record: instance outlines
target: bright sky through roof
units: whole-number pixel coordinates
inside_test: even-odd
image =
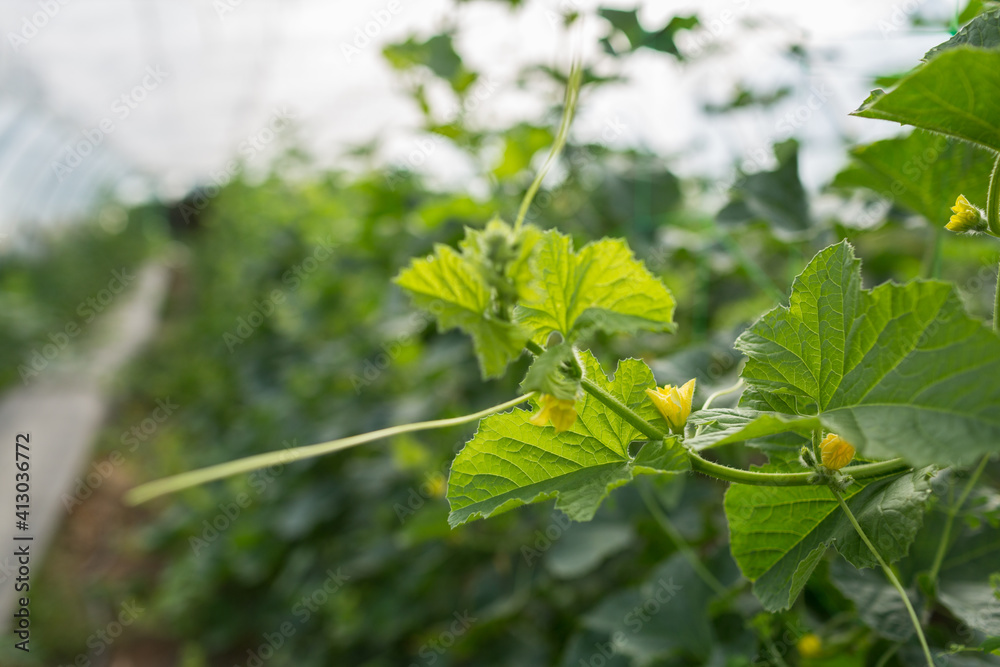
[[[413,149],[421,116],[381,54],[382,45],[415,33],[425,38],[451,25],[459,25],[457,51],[489,84],[488,98],[470,115],[470,121],[496,127],[521,118],[537,121],[558,90],[517,87],[518,68],[531,62],[566,67],[575,44],[587,44],[586,57],[600,72],[614,65],[596,44],[609,25],[589,12],[599,5],[632,8],[636,3],[557,0],[528,0],[525,8],[511,11],[504,2],[471,2],[455,8],[450,0],[327,2],[317,0],[10,0],[0,4],[0,29],[4,38],[0,63],[0,124],[15,99],[46,112],[62,127],[61,139],[4,156],[12,142],[0,142],[0,194],[47,193],[46,187],[26,188],[15,178],[32,150],[38,175],[57,190],[89,186],[57,177],[75,140],[98,137],[122,168],[141,173],[155,193],[180,197],[196,184],[227,178],[227,162],[242,157],[251,169],[265,169],[277,145],[268,132],[290,118],[297,127],[299,142],[325,165],[342,165],[345,150],[378,137],[382,162],[400,164]],[[928,49],[948,36],[942,29],[912,27],[914,15],[945,22],[957,9],[952,1],[848,0],[832,3],[779,0],[711,0],[704,2],[645,2],[639,16],[647,28],[659,27],[675,14],[697,13],[704,27],[678,38],[682,51],[721,49],[718,55],[683,64],[661,53],[643,50],[626,62],[627,83],[609,85],[586,95],[574,130],[579,138],[597,139],[611,125],[616,142],[646,147],[674,159],[672,167],[686,174],[724,174],[736,159],[765,160],[772,142],[791,136],[809,139],[802,165],[804,180],[815,187],[831,176],[842,160],[841,137],[860,141],[899,132],[895,126],[847,117],[871,89],[871,74],[905,70]],[[794,84],[797,93],[770,112],[754,110],[724,118],[703,114],[703,103],[727,101],[739,81],[763,92]],[[458,152],[441,148],[421,166],[445,180],[468,180],[469,166]],[[567,38],[555,16],[571,6],[590,14],[580,33]],[[805,43],[813,57],[808,72],[786,56],[788,45]],[[109,178],[125,195],[139,183],[107,167]],[[30,206],[6,207],[6,217],[29,217]],[[449,104],[442,91],[432,91],[433,103]]]

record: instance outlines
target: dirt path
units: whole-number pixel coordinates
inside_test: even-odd
[[[16,572],[12,546],[14,534],[33,536],[30,546],[32,576],[36,578],[41,569],[46,548],[68,514],[67,505],[74,507],[72,500],[78,493],[87,493],[89,473],[96,482],[99,472],[88,468],[93,444],[108,409],[108,383],[154,334],[159,321],[159,310],[167,289],[169,270],[164,264],[149,264],[140,271],[135,287],[123,296],[102,321],[85,359],[60,363],[58,358],[27,385],[14,388],[0,398],[0,555],[0,635],[8,629],[14,600],[14,579]],[[15,528],[14,501],[14,444],[17,433],[30,433],[30,503],[29,530],[23,533]]]

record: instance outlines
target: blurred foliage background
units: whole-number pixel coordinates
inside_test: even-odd
[[[312,173],[307,157],[292,149],[263,180],[240,176],[216,192],[199,192],[176,204],[147,206],[32,241],[29,252],[5,255],[0,263],[0,384],[17,385],[19,365],[106,280],[107,266],[155,261],[169,265],[171,282],[157,338],[114,387],[113,415],[104,428],[94,461],[127,449],[125,435],[166,400],[178,407],[129,453],[111,481],[69,518],[42,571],[36,601],[36,649],[27,659],[0,648],[3,665],[69,664],[81,655],[101,665],[123,654],[144,665],[365,665],[837,665],[908,664],[910,645],[874,630],[825,563],[793,610],[774,616],[763,613],[729,557],[720,483],[695,476],[619,489],[590,524],[571,525],[546,506],[534,506],[451,531],[444,497],[449,461],[473,427],[424,433],[214,484],[131,511],[117,504],[123,489],[137,482],[284,446],[319,442],[404,422],[460,415],[509,399],[526,367],[525,358],[502,381],[481,382],[468,340],[454,332],[437,332],[389,282],[411,257],[460,240],[464,226],[478,227],[497,215],[509,220],[553,138],[565,74],[541,63],[524,69],[524,88],[549,102],[549,112],[535,121],[493,130],[434,116],[426,89],[444,80],[459,107],[472,99],[482,76],[463,61],[449,32],[390,45],[383,51],[425,117],[426,140],[464,152],[493,185],[488,197],[434,188],[418,170],[375,165],[364,145],[353,156],[362,168],[293,178],[281,174]],[[858,153],[826,191],[809,193],[799,179],[796,141],[774,145],[775,168],[738,174],[730,187],[675,176],[669,156],[569,140],[557,177],[548,180],[528,215],[529,221],[572,234],[579,244],[607,235],[623,236],[678,297],[679,334],[598,341],[598,357],[643,357],[663,384],[698,377],[699,399],[734,382],[741,362],[730,345],[744,326],[784,298],[792,279],[815,251],[843,237],[856,244],[868,284],[931,275],[956,281],[975,315],[989,315],[994,255],[977,240],[941,237],[940,202],[917,202],[914,186],[886,200],[876,161]],[[698,27],[697,16],[678,16],[662,27],[642,27],[634,12],[607,9],[605,48],[622,67],[639,49],[684,62],[673,36]],[[113,621],[127,600],[145,610],[106,654],[96,653],[93,632]],[[768,96],[741,89],[712,114],[734,114],[796,95],[792,89]],[[995,530],[996,499],[987,499],[967,516],[965,531]],[[933,631],[962,643],[960,623],[942,617]],[[582,97],[618,78],[587,71]],[[735,466],[762,462],[764,457],[742,450],[722,453]],[[978,188],[976,170],[955,175],[954,190]],[[642,607],[663,586],[671,600],[656,610]],[[930,138],[913,135],[899,150],[924,150]],[[934,547],[918,544],[903,571]],[[992,664],[974,655],[957,657],[952,664]],[[807,633],[818,636],[821,648],[801,643]],[[607,651],[617,632],[623,637],[614,656]],[[805,60],[793,43],[787,57]]]

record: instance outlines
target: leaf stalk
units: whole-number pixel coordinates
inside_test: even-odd
[[[840,493],[831,486],[830,490],[833,494],[859,536],[874,556],[886,575],[890,582],[899,594],[905,606],[920,642],[928,667],[936,667],[920,622],[905,590],[892,570],[884,560],[876,548],[865,533],[861,526]]]

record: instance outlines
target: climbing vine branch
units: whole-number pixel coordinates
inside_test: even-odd
[[[533,394],[529,393],[474,413],[458,417],[413,423],[391,427],[367,433],[322,443],[264,453],[192,471],[141,485],[131,490],[126,496],[126,502],[132,505],[144,503],[157,497],[213,481],[252,471],[325,455],[374,441],[406,433],[437,429],[466,424],[500,411],[512,408],[528,400]]]

